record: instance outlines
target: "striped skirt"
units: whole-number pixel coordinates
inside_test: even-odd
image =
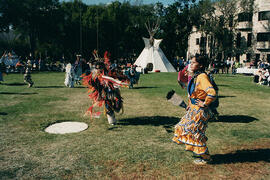
[[[175,130],[173,139],[172,139],[175,143],[180,144],[185,144],[186,148],[186,150],[191,151],[198,155],[201,155],[209,152],[206,144],[207,138],[205,134],[205,133],[207,126],[208,119],[210,118],[210,113],[211,113],[208,108],[201,108],[197,105],[191,104],[189,109],[186,114],[182,117],[180,122],[179,123],[175,125]]]

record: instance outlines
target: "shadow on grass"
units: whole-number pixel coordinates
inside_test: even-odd
[[[8,114],[4,112],[0,112],[0,115],[6,115]]]
[[[253,149],[251,150],[238,150],[235,152],[230,153],[226,154],[219,154],[211,155],[212,160],[211,164],[225,164],[236,163],[255,162],[261,161],[270,162],[270,149]]]
[[[249,123],[255,121],[259,120],[258,119],[250,116],[240,115],[221,115],[223,116],[219,116],[217,121],[214,122],[221,122],[236,123]]]
[[[133,87],[133,89],[145,89],[156,88],[158,87],[150,87],[142,86],[140,87]]]
[[[15,172],[11,170],[0,170],[0,175],[1,179],[16,179],[16,172]]]
[[[36,86],[33,88],[65,88],[65,86]]]
[[[19,93],[11,92],[0,92],[0,94],[11,95],[26,95],[39,94],[35,92],[31,93],[23,93],[17,92]]]
[[[116,126],[109,127],[107,130],[119,130],[119,128],[116,124]]]
[[[233,97],[237,97],[235,96],[219,96],[217,97],[222,98]]]
[[[27,84],[23,83],[2,83],[3,85],[10,86],[23,86]]]
[[[140,117],[124,119],[118,121],[118,124],[121,125],[147,125],[158,126],[163,125],[165,129],[167,128],[171,128],[173,126],[177,123],[178,123],[180,119],[175,117],[159,116],[154,116],[150,117]]]

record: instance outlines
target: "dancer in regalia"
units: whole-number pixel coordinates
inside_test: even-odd
[[[73,88],[74,86],[74,78],[75,74],[73,65],[70,63],[69,62],[66,66],[66,70],[65,81],[64,83],[66,87]]]
[[[130,83],[129,85],[129,89],[133,89],[133,85],[138,83],[140,75],[140,73],[136,71],[136,66],[134,65],[132,65],[125,73],[129,79]]]
[[[210,79],[210,83],[211,83],[216,92],[216,99],[211,104],[209,107],[212,113],[211,115],[212,115],[211,119],[215,121],[219,120],[218,119],[219,114],[217,110],[217,109],[219,105],[218,91],[219,89],[217,85],[214,80],[213,73],[212,75],[211,71],[207,71],[208,78]],[[191,80],[193,73],[190,69],[190,64],[188,65],[178,73],[178,81],[179,85],[183,88],[186,88],[189,81]]]
[[[206,59],[202,56],[198,56],[193,58],[192,58],[190,66],[191,70],[194,74],[191,80],[189,81],[187,89],[188,89],[189,103],[187,108],[186,116],[185,114],[177,125],[176,123],[174,136],[172,140],[178,144],[185,144],[186,150],[191,151],[198,156],[198,159],[194,160],[194,163],[199,164],[206,164],[210,160],[210,156],[209,151],[206,144],[207,138],[205,133],[207,125],[208,120],[211,116],[211,111],[208,107],[216,98],[216,92],[207,75],[204,71],[205,69]]]
[[[29,88],[33,86],[34,82],[32,81],[31,74],[31,67],[32,67],[30,59],[29,61],[28,59],[27,63],[24,76],[24,82],[27,83]]]
[[[112,71],[110,68],[109,54],[106,51],[104,57],[104,62],[99,60],[96,64],[96,69],[88,75],[83,75],[83,84],[89,88],[89,97],[92,101],[92,105],[87,111],[90,115],[95,117],[100,116],[101,112],[93,112],[93,109],[95,106],[100,107],[103,105],[105,106],[105,112],[107,116],[108,122],[111,125],[116,125],[115,112],[119,112],[123,107],[123,101],[120,93],[119,86],[128,86],[128,79],[122,72],[115,69]]]

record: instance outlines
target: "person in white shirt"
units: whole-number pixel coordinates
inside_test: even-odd
[[[226,72],[228,75],[229,71],[229,70],[231,66],[231,62],[230,58],[228,58],[225,63],[226,63]]]

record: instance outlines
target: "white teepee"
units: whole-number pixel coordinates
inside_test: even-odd
[[[153,67],[152,73],[158,70],[161,72],[176,72],[175,68],[174,68],[168,60],[163,52],[159,46],[162,40],[163,39],[154,39],[153,37],[154,43],[153,41],[153,46],[151,46],[150,39],[146,38],[143,38],[145,45],[145,47],[138,58],[137,59],[134,64],[142,68],[146,68],[149,63],[152,63]]]

